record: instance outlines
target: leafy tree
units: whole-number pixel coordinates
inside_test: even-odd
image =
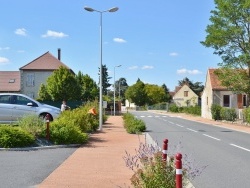
[[[81,96],[80,98],[84,101],[94,101],[97,97],[98,99],[98,94],[99,92],[98,87],[95,81],[87,74],[84,75],[79,71],[76,77],[76,79],[80,87],[81,91]]]
[[[149,105],[158,104],[156,103],[166,102],[166,98],[167,98],[165,90],[161,87],[157,85],[149,84],[145,84],[145,89],[147,96],[147,104]]]
[[[117,81],[115,81],[116,97],[119,97],[119,93],[120,95],[120,99],[124,104],[125,100],[125,92],[128,87],[128,86],[127,82],[125,78],[121,78]]]
[[[41,84],[39,89],[38,94],[39,100],[44,100],[42,101],[47,100],[52,100],[50,95],[48,94],[46,85],[45,84]]]
[[[52,75],[48,77],[47,82],[46,89],[47,87],[47,92],[50,96],[53,101],[59,101],[64,99],[69,100],[79,100],[80,92],[81,91],[74,74],[69,70],[65,67],[61,66],[59,69],[54,71]]]
[[[145,89],[145,85],[142,81],[141,82],[139,78],[136,83],[136,84],[133,85],[129,87],[128,88],[125,93],[125,95],[126,99],[127,99],[131,102],[135,103],[136,105],[141,106],[145,105],[147,101],[147,95]]]
[[[235,91],[250,94],[250,27],[250,0],[215,0],[215,10],[212,10],[211,13],[212,14],[210,18],[211,24],[207,26],[206,30],[207,34],[205,41],[200,42],[206,47],[210,47],[214,49],[214,54],[220,55],[222,62],[218,64],[221,68],[221,69],[217,71],[219,78],[225,86]]]

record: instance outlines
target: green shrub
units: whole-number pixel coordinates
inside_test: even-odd
[[[199,115],[200,117],[201,113],[201,107],[197,105],[195,106],[183,107],[183,112],[194,115]]]
[[[99,125],[99,118],[98,114],[96,115],[91,114],[90,115],[89,110],[94,107],[96,109],[97,109],[98,103],[96,102],[89,102],[91,103],[86,103],[85,105],[72,110],[64,111],[55,121],[60,124],[65,124],[74,126],[78,126],[82,132],[91,132],[96,131]],[[106,121],[108,117],[104,116],[102,121]]]
[[[226,108],[222,107],[220,111],[220,116],[222,120],[230,121],[234,122],[236,120],[237,116],[236,110],[233,108]]]
[[[169,107],[169,111],[172,112],[177,112],[175,113],[179,112],[179,107],[175,104],[171,104]]]
[[[50,130],[50,137],[51,141],[55,144],[81,144],[87,142],[88,138],[88,136],[86,133],[82,133],[79,127],[71,125],[63,124],[58,123],[60,122],[55,121],[51,123]]]
[[[220,105],[216,104],[212,104],[211,108],[212,118],[212,119],[216,120],[220,120],[221,119],[220,112],[222,107]]]
[[[22,128],[16,127],[4,126],[0,126],[0,147],[6,148],[23,147],[24,147],[32,145],[35,141],[35,137],[26,131],[21,129]]]
[[[18,122],[18,126],[22,128],[24,130],[28,132],[34,136],[36,137],[36,136],[40,135],[40,134],[42,131],[45,125],[45,123],[41,118],[36,115],[29,115],[22,117]]]
[[[123,115],[124,125],[125,128],[128,133],[133,134],[140,133],[146,130],[146,126],[144,122],[143,121],[136,118],[131,114],[129,113],[127,113]]]
[[[153,188],[154,187],[174,188],[176,187],[175,182],[175,178],[176,174],[175,173],[175,169],[174,160],[170,160],[167,164],[166,162],[162,160],[162,152],[159,152],[153,155],[155,156],[152,158],[145,157],[141,159],[141,160],[143,164],[143,169],[138,169],[132,177],[131,180],[132,185],[136,188],[147,187]]]
[[[250,123],[250,107],[249,107],[243,110],[243,120],[247,122],[248,123]]]

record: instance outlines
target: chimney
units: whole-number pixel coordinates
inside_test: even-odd
[[[62,49],[58,48],[58,59],[60,62],[61,58],[61,50]]]

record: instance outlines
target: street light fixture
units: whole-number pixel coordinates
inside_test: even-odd
[[[100,13],[100,82],[99,89],[100,87],[99,96],[99,130],[102,130],[103,118],[103,101],[102,97],[103,83],[103,78],[102,71],[103,73],[102,66],[102,13],[107,12],[116,12],[118,9],[118,7],[114,7],[107,10],[102,11],[96,10],[92,8],[84,6],[86,7],[83,8],[87,11],[92,12],[96,12]]]
[[[115,89],[116,91],[115,84],[115,68],[117,67],[121,67],[121,65],[117,65],[119,66],[115,66],[114,69],[114,117],[115,115]]]

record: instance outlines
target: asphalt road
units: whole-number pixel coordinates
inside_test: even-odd
[[[0,151],[0,188],[29,188],[34,187],[42,182],[51,173],[66,159],[78,148],[59,148],[55,149],[49,149],[29,151]]]
[[[208,166],[202,172],[200,176],[195,178],[194,180],[190,180],[193,185],[197,188],[233,188],[235,187],[248,188],[250,184],[250,161],[249,163],[250,155],[250,136],[249,134],[202,123],[183,119],[178,117],[173,117],[166,115],[161,115],[148,112],[140,112],[136,111],[132,113],[138,118],[143,120],[146,124],[148,133],[159,145],[161,147],[164,139],[169,139],[169,147],[168,152],[174,154],[178,152],[182,153],[183,156],[187,155],[194,165],[199,166]]]

